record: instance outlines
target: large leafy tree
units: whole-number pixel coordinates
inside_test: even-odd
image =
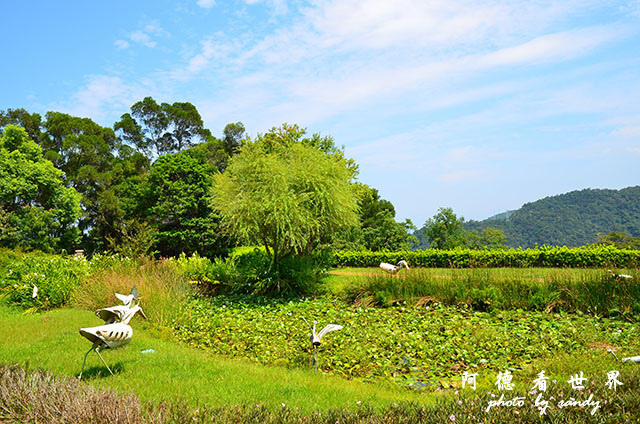
[[[254,141],[249,140],[231,160],[225,172],[216,176],[212,198],[213,207],[221,214],[223,221],[234,234],[247,242],[262,244],[276,267],[285,257],[309,255],[321,243],[328,241],[334,232],[356,226],[358,221],[355,187],[352,181],[357,170],[352,161],[347,160],[331,138],[317,135],[305,138],[305,130],[286,124],[257,137]]]
[[[64,186],[63,172],[55,168],[52,162],[43,157],[42,149],[32,140],[24,129],[13,125],[7,125],[0,140],[0,203],[2,230],[0,241],[3,245],[11,247],[19,246],[50,251],[65,249],[74,249],[80,233],[74,224],[80,214],[80,196],[73,188]]]
[[[403,222],[396,222],[395,217],[396,213],[393,204],[389,201],[381,198],[378,190],[361,183],[356,183],[358,199],[360,225],[340,233],[334,243],[334,247],[346,249],[366,249],[374,251],[385,250],[395,251],[400,250],[407,250],[411,248],[412,243],[417,243],[417,238],[409,233],[409,230],[415,230],[413,223],[408,219]]]
[[[439,208],[438,212],[434,217],[429,219],[425,222],[425,226],[423,234],[429,241],[432,246],[439,249],[452,249],[456,247],[463,247],[466,243],[466,234],[463,228],[464,218],[458,218],[451,208]]]
[[[48,112],[44,124],[45,136],[41,144],[45,150],[46,157],[53,161],[56,166],[64,172],[67,185],[76,189],[82,196],[81,204],[83,213],[79,220],[79,227],[84,236],[83,248],[90,250],[104,249],[106,237],[111,237],[125,218],[126,210],[122,204],[127,195],[124,189],[128,180],[132,178],[139,181],[141,176],[148,170],[149,160],[144,156],[121,142],[111,128],[102,127],[88,118],[80,118],[57,112]]]
[[[204,128],[202,118],[194,105],[188,102],[179,102],[158,104],[152,97],[147,97],[131,106],[131,113],[126,113],[122,115],[120,120],[113,127],[123,139],[131,145],[150,156],[156,158],[162,155],[178,152],[207,140],[211,135],[210,131]]]
[[[245,135],[245,128],[242,122],[238,122],[236,123],[230,123],[226,125],[223,132],[224,136],[223,140],[224,142],[225,150],[229,156],[232,156],[238,152],[243,142]]]
[[[196,252],[207,255],[226,246],[227,238],[220,234],[219,219],[209,203],[208,196],[212,186],[214,175],[224,169],[227,159],[223,142],[212,138],[208,142],[178,153],[161,156],[152,166],[140,189],[137,215],[157,230],[155,250],[164,256],[175,256],[181,253],[189,254]]]
[[[40,144],[43,137],[42,128],[42,120],[40,115],[36,113],[30,113],[23,108],[15,109],[10,108],[5,111],[0,111],[0,128],[4,127],[11,124],[21,127],[27,132],[30,138],[38,144]],[[0,134],[2,134],[2,130],[0,129]]]

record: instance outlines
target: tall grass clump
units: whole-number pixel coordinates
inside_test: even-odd
[[[473,309],[483,311],[498,309],[518,309],[549,312],[553,311],[580,312],[603,316],[620,316],[630,317],[640,315],[640,282],[636,271],[630,271],[635,278],[628,279],[612,277],[607,270],[581,269],[551,269],[547,268],[527,269],[490,269],[486,268],[452,269],[413,268],[400,274],[390,275],[379,272],[357,277],[354,284],[344,289],[343,295],[348,301],[362,304],[389,306],[402,301],[412,303],[436,302],[446,305],[466,304]]]
[[[158,261],[146,258],[141,258],[136,261],[117,262],[111,267],[99,267],[92,272],[74,294],[75,303],[80,307],[88,309],[97,309],[113,305],[118,303],[113,293],[128,294],[133,286],[136,286],[141,296],[141,305],[149,321],[162,327],[170,327],[179,313],[179,307],[192,291],[187,278],[180,273],[172,261],[164,260]]]

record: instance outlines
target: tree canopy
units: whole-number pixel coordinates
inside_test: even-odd
[[[215,183],[212,195],[212,205],[220,214],[225,225],[238,237],[249,242],[262,244],[275,265],[290,255],[302,256],[311,253],[319,244],[328,240],[334,232],[358,225],[355,185],[351,182],[356,171],[330,138],[315,135],[310,138],[305,138],[305,130],[286,124],[257,137],[254,141],[249,140],[231,160],[225,172],[215,176]]]
[[[80,233],[74,225],[80,213],[80,196],[72,187],[64,187],[63,172],[55,168],[52,162],[43,157],[42,150],[28,135],[24,129],[8,124],[0,138],[0,216],[2,228],[0,239],[3,245],[11,247],[20,246],[48,251],[75,248]]]
[[[210,131],[205,128],[201,117],[195,106],[188,102],[176,102],[172,104],[166,103],[158,104],[152,97],[147,97],[131,106],[131,113],[126,113],[121,116],[121,120],[114,125],[114,129],[120,134],[123,139],[139,150],[147,153],[156,158],[161,155],[178,152],[207,140],[211,135]]]

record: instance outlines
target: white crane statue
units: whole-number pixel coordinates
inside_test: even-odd
[[[611,269],[608,270],[608,271],[611,277],[615,279],[633,279],[633,276],[625,274],[619,274],[613,273]]]
[[[397,263],[397,265],[393,265],[388,263],[383,263],[385,262],[380,263],[379,267],[383,270],[389,273],[394,274],[398,272],[403,268],[410,269],[406,261],[402,260]]]
[[[109,349],[114,349],[125,345],[131,341],[133,332],[129,322],[136,313],[140,313],[146,320],[146,316],[141,307],[133,301],[128,306],[120,305],[110,308],[106,308],[96,311],[96,315],[105,320],[106,324],[99,326],[79,329],[79,333],[94,344],[84,356],[81,372],[78,376],[79,380],[82,376],[88,354],[93,350],[97,353],[109,372],[113,375],[113,373],[99,352],[100,348]]]
[[[623,362],[629,362],[640,363],[640,356],[629,357],[623,358],[621,360],[617,357],[612,349],[608,349],[607,352],[612,354],[617,361],[622,363]]]
[[[322,339],[328,332],[340,330],[343,326],[335,324],[329,324],[322,329],[319,333],[316,333],[316,329],[317,321],[313,320],[312,333],[310,336],[310,340],[312,345],[313,353],[313,359],[312,363],[315,367],[315,371],[317,372],[318,363],[317,358],[317,354],[318,348],[321,344]],[[303,318],[304,321],[308,324],[308,322]]]
[[[134,284],[129,295],[123,295],[119,293],[114,293],[116,297],[117,298],[126,306],[130,306],[133,302],[137,302],[140,298],[139,293],[137,289]]]
[[[123,317],[127,314],[130,309],[136,305],[140,298],[139,293],[134,285],[130,294],[126,295],[115,293],[116,297],[123,302],[123,305],[118,305],[106,308],[103,308],[96,311],[96,316],[105,321],[105,324],[109,324],[122,321]]]

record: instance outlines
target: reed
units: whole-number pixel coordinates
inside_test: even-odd
[[[388,307],[399,302],[418,303],[435,302],[447,305],[465,304],[476,310],[485,311],[497,309],[518,309],[549,312],[554,311],[579,312],[602,316],[617,316],[633,317],[640,314],[640,285],[638,269],[626,270],[635,278],[629,279],[615,278],[605,269],[532,268],[528,269],[512,268],[481,268],[455,269],[414,268],[395,275],[389,275],[377,270],[357,273],[351,284],[343,286],[342,294],[348,301]]]

